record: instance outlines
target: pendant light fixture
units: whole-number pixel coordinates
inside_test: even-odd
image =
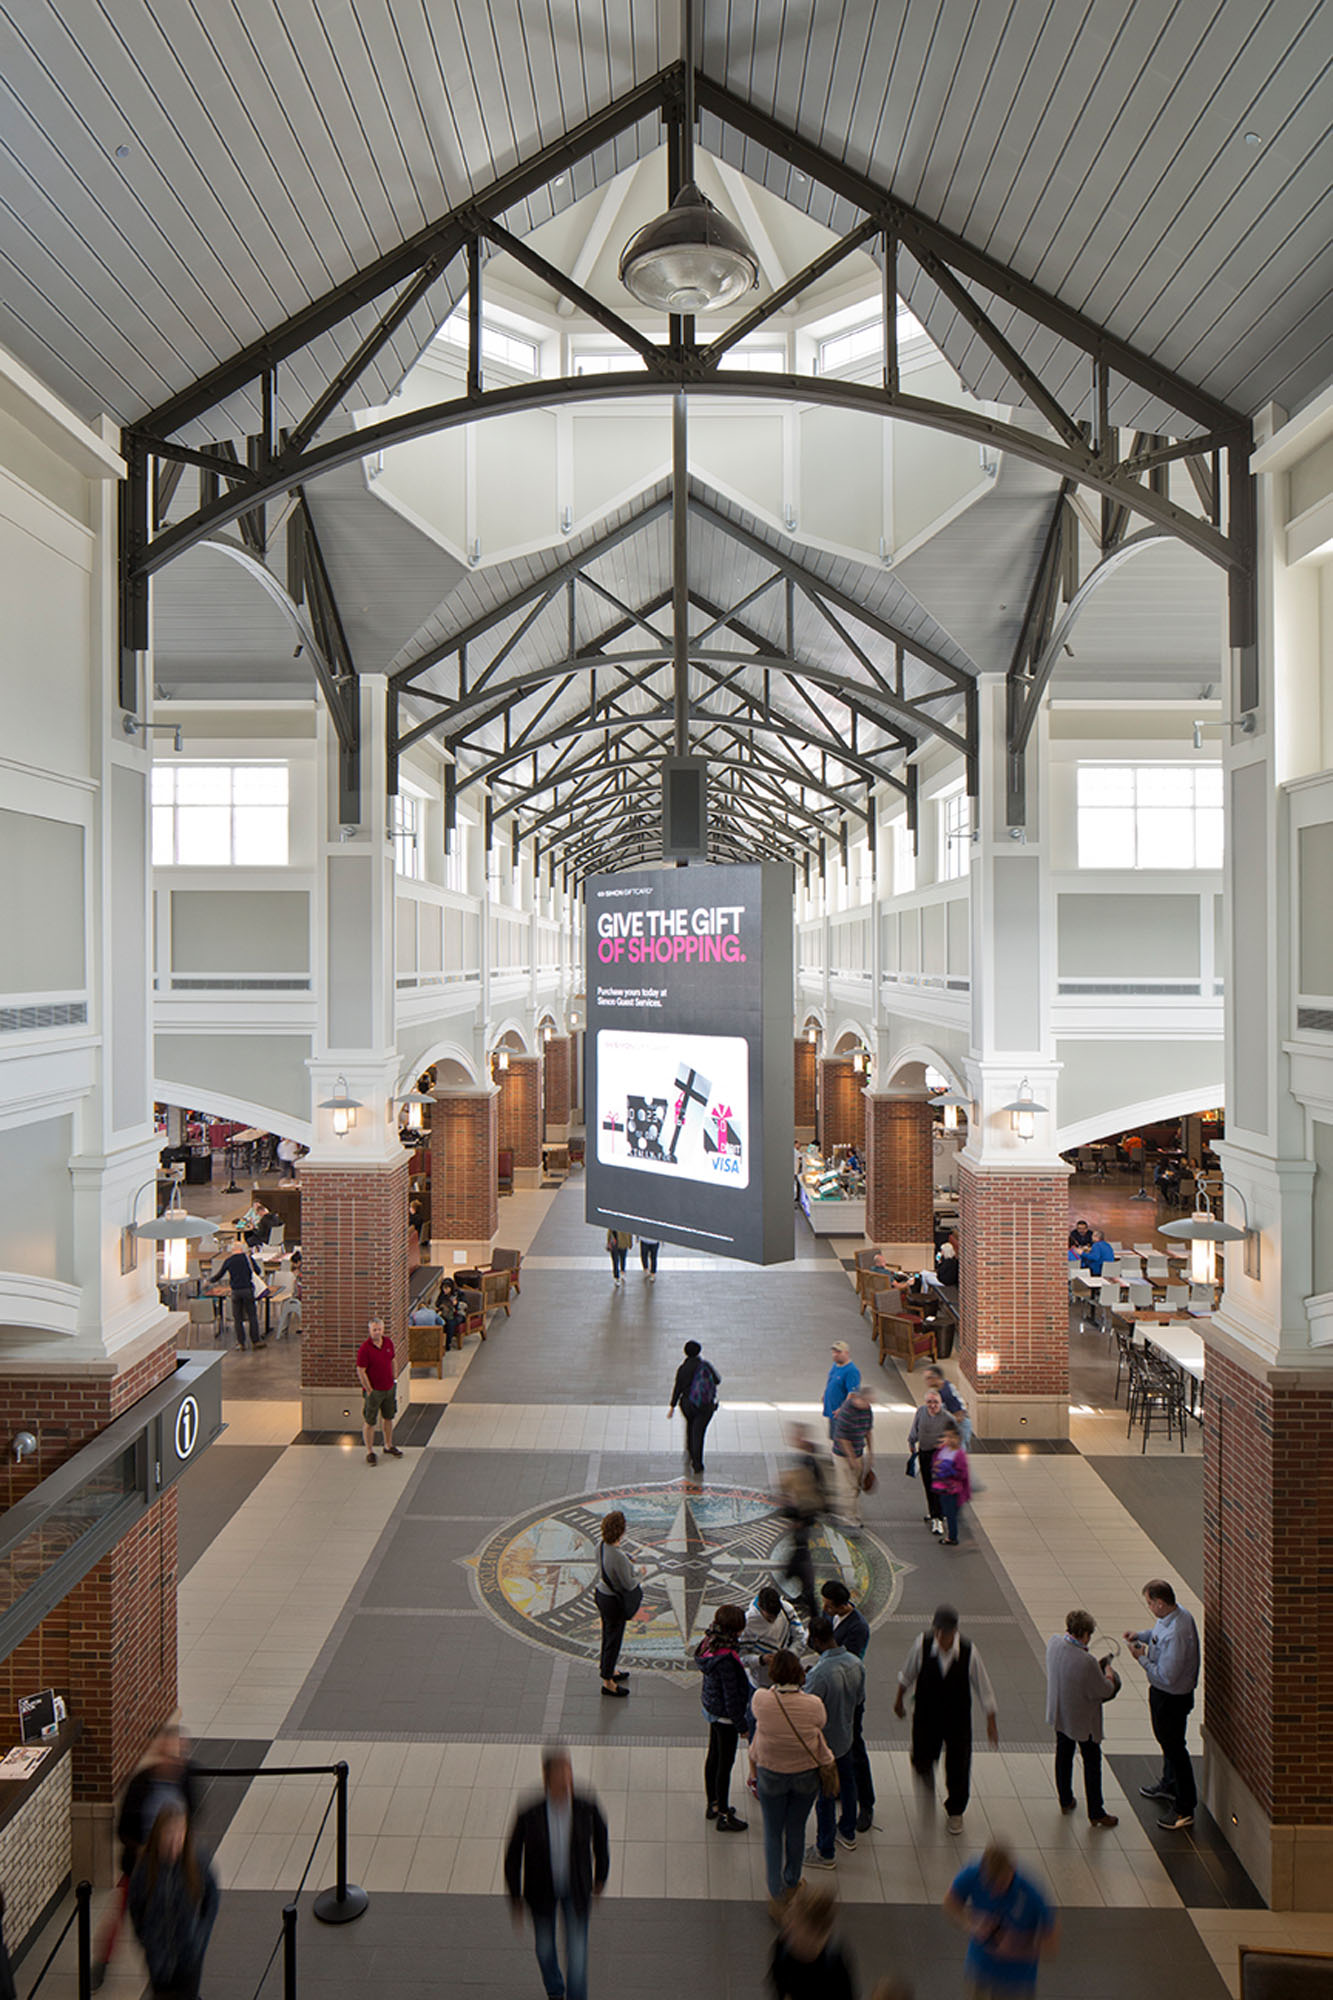
[[[758,284],[759,260],[742,231],[704,196],[692,178],[695,119],[693,0],[684,0],[682,11],[684,99],[679,152],[681,184],[668,209],[638,231],[623,248],[619,266],[620,281],[640,304],[672,316],[691,316],[730,305]]]

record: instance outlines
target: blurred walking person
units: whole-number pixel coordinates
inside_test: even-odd
[[[128,1907],[147,1964],[153,2000],[198,2000],[204,1960],[218,1910],[220,1891],[208,1858],[195,1846],[184,1807],[171,1802],[159,1810],[129,1884]]]
[[[607,1822],[595,1798],[576,1790],[569,1755],[563,1748],[551,1748],[542,1754],[543,1797],[519,1810],[509,1836],[504,1859],[505,1882],[515,1926],[521,1929],[524,1906],[532,1917],[536,1953],[547,2000],[586,2000],[589,1920],[592,1900],[603,1892],[609,1875],[609,1842]],[[557,1921],[563,1915],[566,1965],[562,1972],[558,1951]]]

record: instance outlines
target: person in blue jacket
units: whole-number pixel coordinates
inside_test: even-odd
[[[850,1360],[850,1350],[846,1342],[841,1340],[831,1344],[832,1362],[824,1391],[822,1409],[828,1425],[830,1440],[833,1436],[833,1419],[850,1392],[861,1385],[860,1369]]]
[[[1081,1267],[1098,1277],[1102,1277],[1104,1265],[1115,1260],[1116,1254],[1100,1230],[1093,1229],[1092,1241],[1081,1257]]]
[[[749,1823],[737,1817],[730,1805],[730,1781],[740,1735],[747,1722],[751,1689],[738,1647],[746,1624],[746,1612],[742,1606],[725,1604],[718,1608],[712,1623],[694,1653],[694,1663],[703,1674],[702,1707],[709,1724],[709,1745],[705,1765],[706,1817],[714,1822],[717,1832],[744,1832]]]

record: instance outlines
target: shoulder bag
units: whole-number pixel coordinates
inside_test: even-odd
[[[837,1798],[840,1794],[840,1780],[836,1761],[823,1762],[815,1757],[812,1764],[818,1775],[821,1793],[826,1797]],[[784,1720],[802,1748],[809,1754],[809,1747],[787,1712],[776,1689],[772,1692]],[[817,1730],[817,1736],[822,1734]]]
[[[598,1571],[602,1588],[598,1594],[618,1599],[623,1608],[626,1619],[633,1617],[641,1607],[643,1599],[642,1585],[638,1584],[627,1590],[612,1584],[607,1576],[604,1562],[605,1544],[600,1544],[598,1555]]]

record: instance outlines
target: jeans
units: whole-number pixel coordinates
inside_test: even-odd
[[[686,1453],[695,1472],[700,1474],[704,1472],[703,1456],[706,1431],[715,1413],[716,1405],[710,1405],[700,1410],[684,1412],[686,1427]]]
[[[613,1268],[613,1278],[618,1281],[624,1274],[627,1262],[628,1249],[612,1245],[609,1250]]]
[[[863,1730],[864,1702],[856,1707],[853,1724],[853,1741],[851,1749],[858,1805],[858,1817],[874,1811],[876,1798]]]
[[[850,1749],[836,1759],[840,1782],[840,1795],[836,1798],[825,1795],[821,1787],[816,1803],[816,1842],[819,1852],[826,1858],[833,1856],[835,1844],[835,1830],[848,1840],[855,1839],[858,1805],[854,1752]]]
[[[1183,1815],[1193,1814],[1197,1803],[1196,1786],[1186,1742],[1186,1724],[1194,1699],[1193,1693],[1171,1694],[1150,1684],[1149,1689],[1150,1717],[1154,1735],[1163,1752],[1162,1783],[1173,1791],[1178,1811]]]
[[[232,1290],[231,1298],[236,1335],[239,1348],[244,1348],[246,1343],[246,1330],[248,1326],[252,1346],[259,1344],[257,1301],[253,1291]]]
[[[1102,1783],[1102,1755],[1100,1743],[1087,1738],[1077,1745],[1082,1757],[1085,1793],[1089,1818],[1094,1821],[1104,1816],[1105,1810]],[[1073,1780],[1075,1740],[1056,1730],[1055,1775],[1057,1795],[1062,1807],[1075,1804]]]
[[[730,1781],[738,1743],[738,1728],[732,1722],[710,1718],[709,1743],[704,1772],[707,1803],[721,1811],[729,1810]]]
[[[657,1274],[659,1243],[649,1242],[641,1240],[639,1246],[641,1266],[644,1271]]]
[[[911,1760],[916,1775],[933,1786],[935,1767],[942,1750],[944,1754],[946,1787],[945,1810],[951,1816],[963,1816],[969,1803],[972,1742],[970,1715],[948,1731],[942,1720],[923,1717],[919,1700],[913,1708]]]
[[[955,1543],[958,1539],[959,1499],[958,1494],[947,1492],[938,1492],[938,1498],[947,1530],[946,1539]]]
[[[600,1674],[604,1683],[611,1680],[617,1665],[627,1621],[627,1615],[623,1599],[595,1591],[595,1599],[601,1620]]]
[[[547,1913],[533,1912],[536,1954],[549,2000],[587,2000],[588,1911],[577,1909],[568,1895],[558,1899],[557,1906]],[[562,1974],[557,1947],[557,1911],[564,1911],[567,1974]]]
[[[794,1888],[802,1878],[806,1826],[820,1788],[815,1770],[792,1773],[776,1772],[760,1765],[757,1770],[757,1788],[763,1820],[765,1866],[769,1895],[777,1899],[785,1888]]]

